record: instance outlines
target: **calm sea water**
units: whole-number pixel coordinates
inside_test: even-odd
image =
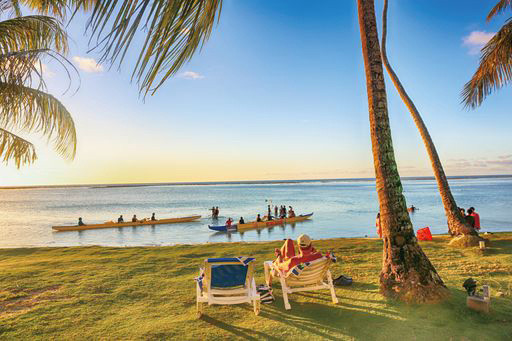
[[[375,216],[379,208],[373,181],[319,181],[315,182],[268,184],[237,184],[96,188],[89,187],[75,188],[55,188],[0,190],[0,247],[101,245],[110,246],[136,246],[215,242],[280,240],[287,237],[294,238],[303,233],[307,233],[313,238],[375,236]],[[451,188],[459,206],[468,208],[473,205],[481,217],[481,223],[484,231],[499,231],[512,230],[510,214],[512,203],[512,178],[450,179]],[[313,220],[295,224],[231,234],[210,231],[206,225],[211,224],[209,207],[220,206],[220,225],[230,216],[237,220],[242,215],[246,221],[255,219],[256,213],[266,213],[267,200],[272,200],[273,204],[293,206],[297,214],[314,212]],[[445,233],[447,229],[445,216],[435,182],[431,180],[404,180],[403,185],[408,207],[412,204],[420,209],[411,215],[415,229],[429,225],[434,233]],[[76,223],[78,217],[83,217],[86,224],[115,220],[121,214],[128,220],[134,214],[141,218],[150,216],[153,211],[158,217],[163,218],[201,214],[204,218],[197,222],[179,224],[105,229],[76,232],[52,232],[51,225],[71,225]]]

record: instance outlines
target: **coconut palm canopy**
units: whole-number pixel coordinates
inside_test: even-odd
[[[482,49],[482,52],[479,65],[471,80],[465,85],[462,93],[463,101],[466,107],[475,108],[482,104],[485,98],[493,92],[508,84],[512,81],[512,17],[507,20],[503,26],[489,41]],[[512,0],[500,0],[487,16],[487,21],[491,20],[497,15],[507,10],[512,10]]]
[[[53,96],[46,92],[47,88],[43,76],[43,61],[49,59],[56,60],[66,67],[66,61],[63,56],[68,50],[67,36],[60,23],[52,17],[41,15],[19,16],[20,12],[18,2],[0,0],[0,16],[7,19],[0,22],[0,155],[5,163],[13,160],[17,167],[34,162],[37,157],[34,145],[17,134],[21,132],[27,133],[34,132],[40,133],[52,142],[57,152],[66,158],[71,159],[75,156],[76,148],[76,134],[72,117],[65,107]]]
[[[87,27],[91,37],[91,43],[94,50],[100,51],[101,57],[100,62],[116,63],[120,65],[123,61],[136,36],[142,32],[143,42],[137,51],[140,51],[131,78],[136,81],[142,94],[154,93],[167,79],[178,71],[194,54],[210,36],[214,24],[219,17],[222,5],[222,0],[170,0],[166,1],[144,0],[123,1],[113,0],[100,0],[95,2],[90,0],[75,0],[74,6],[80,8],[91,9]]]

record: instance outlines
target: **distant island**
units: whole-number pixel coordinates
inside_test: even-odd
[[[0,190],[25,189],[59,188],[89,188],[93,189],[112,188],[140,187],[159,186],[197,186],[220,185],[247,185],[260,184],[264,185],[281,184],[308,183],[313,183],[318,182],[322,183],[331,182],[357,182],[364,181],[371,182],[375,181],[375,178],[334,178],[332,179],[319,179],[285,180],[254,180],[232,181],[193,182],[172,182],[150,183],[135,183],[113,184],[93,184],[61,185],[44,185],[22,186],[0,186]],[[459,176],[448,176],[447,178],[451,180],[464,179],[489,179],[512,178],[512,174],[506,174],[502,175],[481,175]],[[435,180],[434,176],[419,176],[417,177],[401,177],[402,180]]]

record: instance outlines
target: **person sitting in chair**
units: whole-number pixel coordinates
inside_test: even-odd
[[[298,247],[299,245],[298,253],[296,253],[294,244],[292,239],[287,239],[281,249],[275,249],[276,260],[273,262],[278,266],[281,271],[287,272],[297,265],[301,263],[309,262],[317,259],[322,258],[322,253],[318,251],[312,246],[312,242],[309,236],[305,234],[303,234],[298,237],[297,241]]]

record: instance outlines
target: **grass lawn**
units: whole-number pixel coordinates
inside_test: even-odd
[[[378,279],[381,262],[382,242],[375,239],[338,239],[315,241],[314,246],[322,251],[333,250],[340,261],[333,268],[333,275],[346,274],[353,277],[354,285],[336,289],[340,304],[332,305],[328,291],[292,294],[290,299],[292,310],[285,311],[279,286],[274,289],[275,303],[263,306],[260,316],[255,316],[250,305],[205,307],[205,316],[198,320],[195,313],[195,277],[204,258],[241,255],[257,257],[257,284],[263,283],[263,261],[273,259],[273,249],[280,246],[282,242],[252,243],[235,243],[126,248],[87,247],[10,249],[0,249],[0,339],[174,339],[185,340],[212,339],[291,339],[300,336],[300,340],[328,339],[409,340],[510,340],[512,336],[512,233],[502,233],[491,236],[491,246],[483,255],[476,249],[460,250],[447,247],[448,237],[435,236],[433,242],[422,242],[422,246],[452,293],[450,300],[438,305],[407,305],[387,300],[378,293]],[[465,292],[461,285],[468,276],[491,286],[491,313],[486,315],[468,310],[465,305]],[[505,296],[495,297],[497,291],[503,292]]]

